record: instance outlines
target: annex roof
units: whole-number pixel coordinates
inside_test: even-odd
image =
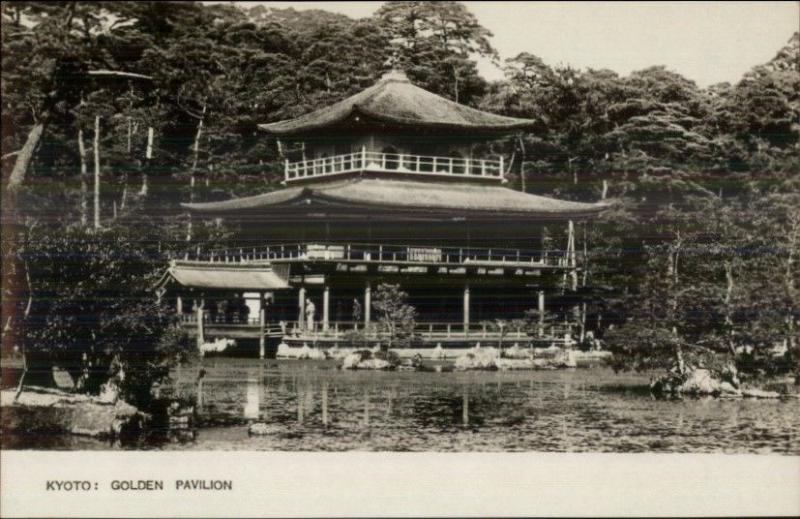
[[[174,260],[156,285],[157,288],[163,288],[170,282],[175,282],[184,287],[259,291],[257,290],[274,290],[290,288],[287,280],[277,272],[269,264],[259,263],[248,264],[244,263],[233,264],[200,262],[184,260]]]
[[[497,132],[531,128],[536,124],[533,120],[502,116],[472,108],[447,99],[412,84],[403,72],[395,70],[387,73],[373,86],[339,102],[293,119],[259,125],[260,129],[275,135],[295,135],[321,129],[361,115],[379,122],[419,128],[423,127],[460,130]]]
[[[222,215],[240,212],[269,211],[315,201],[324,203],[354,207],[395,209],[400,210],[464,213],[492,216],[516,215],[550,217],[587,217],[596,215],[610,207],[610,203],[587,203],[568,201],[517,191],[501,186],[489,186],[464,183],[415,181],[378,178],[355,178],[351,179],[287,188],[259,195],[217,202],[182,204],[184,208],[197,213]]]

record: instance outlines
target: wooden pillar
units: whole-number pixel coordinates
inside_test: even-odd
[[[364,320],[365,326],[369,325],[371,317],[371,286],[370,281],[367,281],[365,289],[364,306]]]
[[[200,299],[199,301],[195,301],[196,312],[197,328],[197,347],[201,357],[205,355],[202,350],[202,346],[205,342],[204,335],[204,324],[203,320],[204,314],[203,310],[204,304],[204,300]]]
[[[574,292],[577,290],[578,280],[576,266],[575,236],[574,222],[569,219],[568,226],[567,262],[567,266],[570,268],[571,284],[571,288]]]
[[[545,311],[545,292],[541,290],[538,293],[538,302],[539,324],[539,328],[538,333],[540,337],[544,335]]]
[[[463,323],[465,335],[469,331],[470,318],[470,289],[468,285],[465,285],[463,295]]]
[[[328,331],[329,327],[330,301],[330,287],[326,284],[323,289],[323,319],[322,325],[323,331]]]
[[[265,306],[264,293],[260,291],[259,296],[259,359],[265,359],[265,326],[266,310]]]
[[[182,299],[180,295],[179,294],[176,298],[176,312],[179,316],[183,314],[183,304]]]
[[[302,331],[305,327],[305,317],[306,295],[306,290],[304,286],[300,286],[298,294],[298,305],[299,309],[298,322],[298,326]]]

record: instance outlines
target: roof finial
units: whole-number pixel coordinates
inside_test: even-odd
[[[387,59],[384,63],[384,66],[391,69],[399,69],[400,61],[399,53],[395,50]]]
[[[382,75],[381,79],[383,81],[409,81],[407,76],[401,65],[401,58],[396,50],[385,62],[384,65],[390,69]]]

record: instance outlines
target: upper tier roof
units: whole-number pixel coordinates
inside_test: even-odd
[[[426,182],[369,178],[357,178],[300,187],[291,187],[259,195],[217,202],[182,204],[184,208],[200,213],[222,215],[243,212],[276,212],[287,216],[289,207],[305,208],[311,202],[356,208],[375,208],[380,207],[391,210],[425,213],[467,214],[476,216],[495,217],[518,216],[550,219],[591,217],[609,208],[608,203],[585,203],[561,200],[513,190],[500,186],[475,185],[464,183]]]
[[[533,120],[502,116],[468,107],[434,94],[412,84],[404,73],[396,70],[387,73],[373,86],[344,100],[293,119],[258,125],[261,130],[277,135],[295,135],[313,131],[337,124],[360,114],[372,120],[389,124],[420,128],[497,132],[531,128],[536,124]]]

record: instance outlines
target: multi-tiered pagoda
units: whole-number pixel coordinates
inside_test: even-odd
[[[260,125],[260,129],[274,138],[285,157],[285,187],[261,195],[218,202],[184,204],[195,217],[223,218],[241,229],[234,249],[198,252],[172,263],[159,288],[172,293],[184,325],[202,342],[221,337],[260,344],[261,357],[281,339],[290,345],[344,346],[348,330],[367,330],[368,339],[379,343],[383,338],[370,324],[376,321],[371,295],[380,283],[400,284],[418,313],[412,343],[418,346],[491,344],[498,332],[521,344],[570,340],[577,274],[574,223],[597,216],[607,206],[558,200],[506,188],[507,159],[491,152],[494,140],[533,128],[534,121],[496,115],[458,104],[413,85],[402,72],[391,71],[370,88],[330,106],[290,120]],[[509,333],[491,324],[521,318],[526,310],[539,309],[541,327]],[[545,226],[553,240],[543,240]]]

